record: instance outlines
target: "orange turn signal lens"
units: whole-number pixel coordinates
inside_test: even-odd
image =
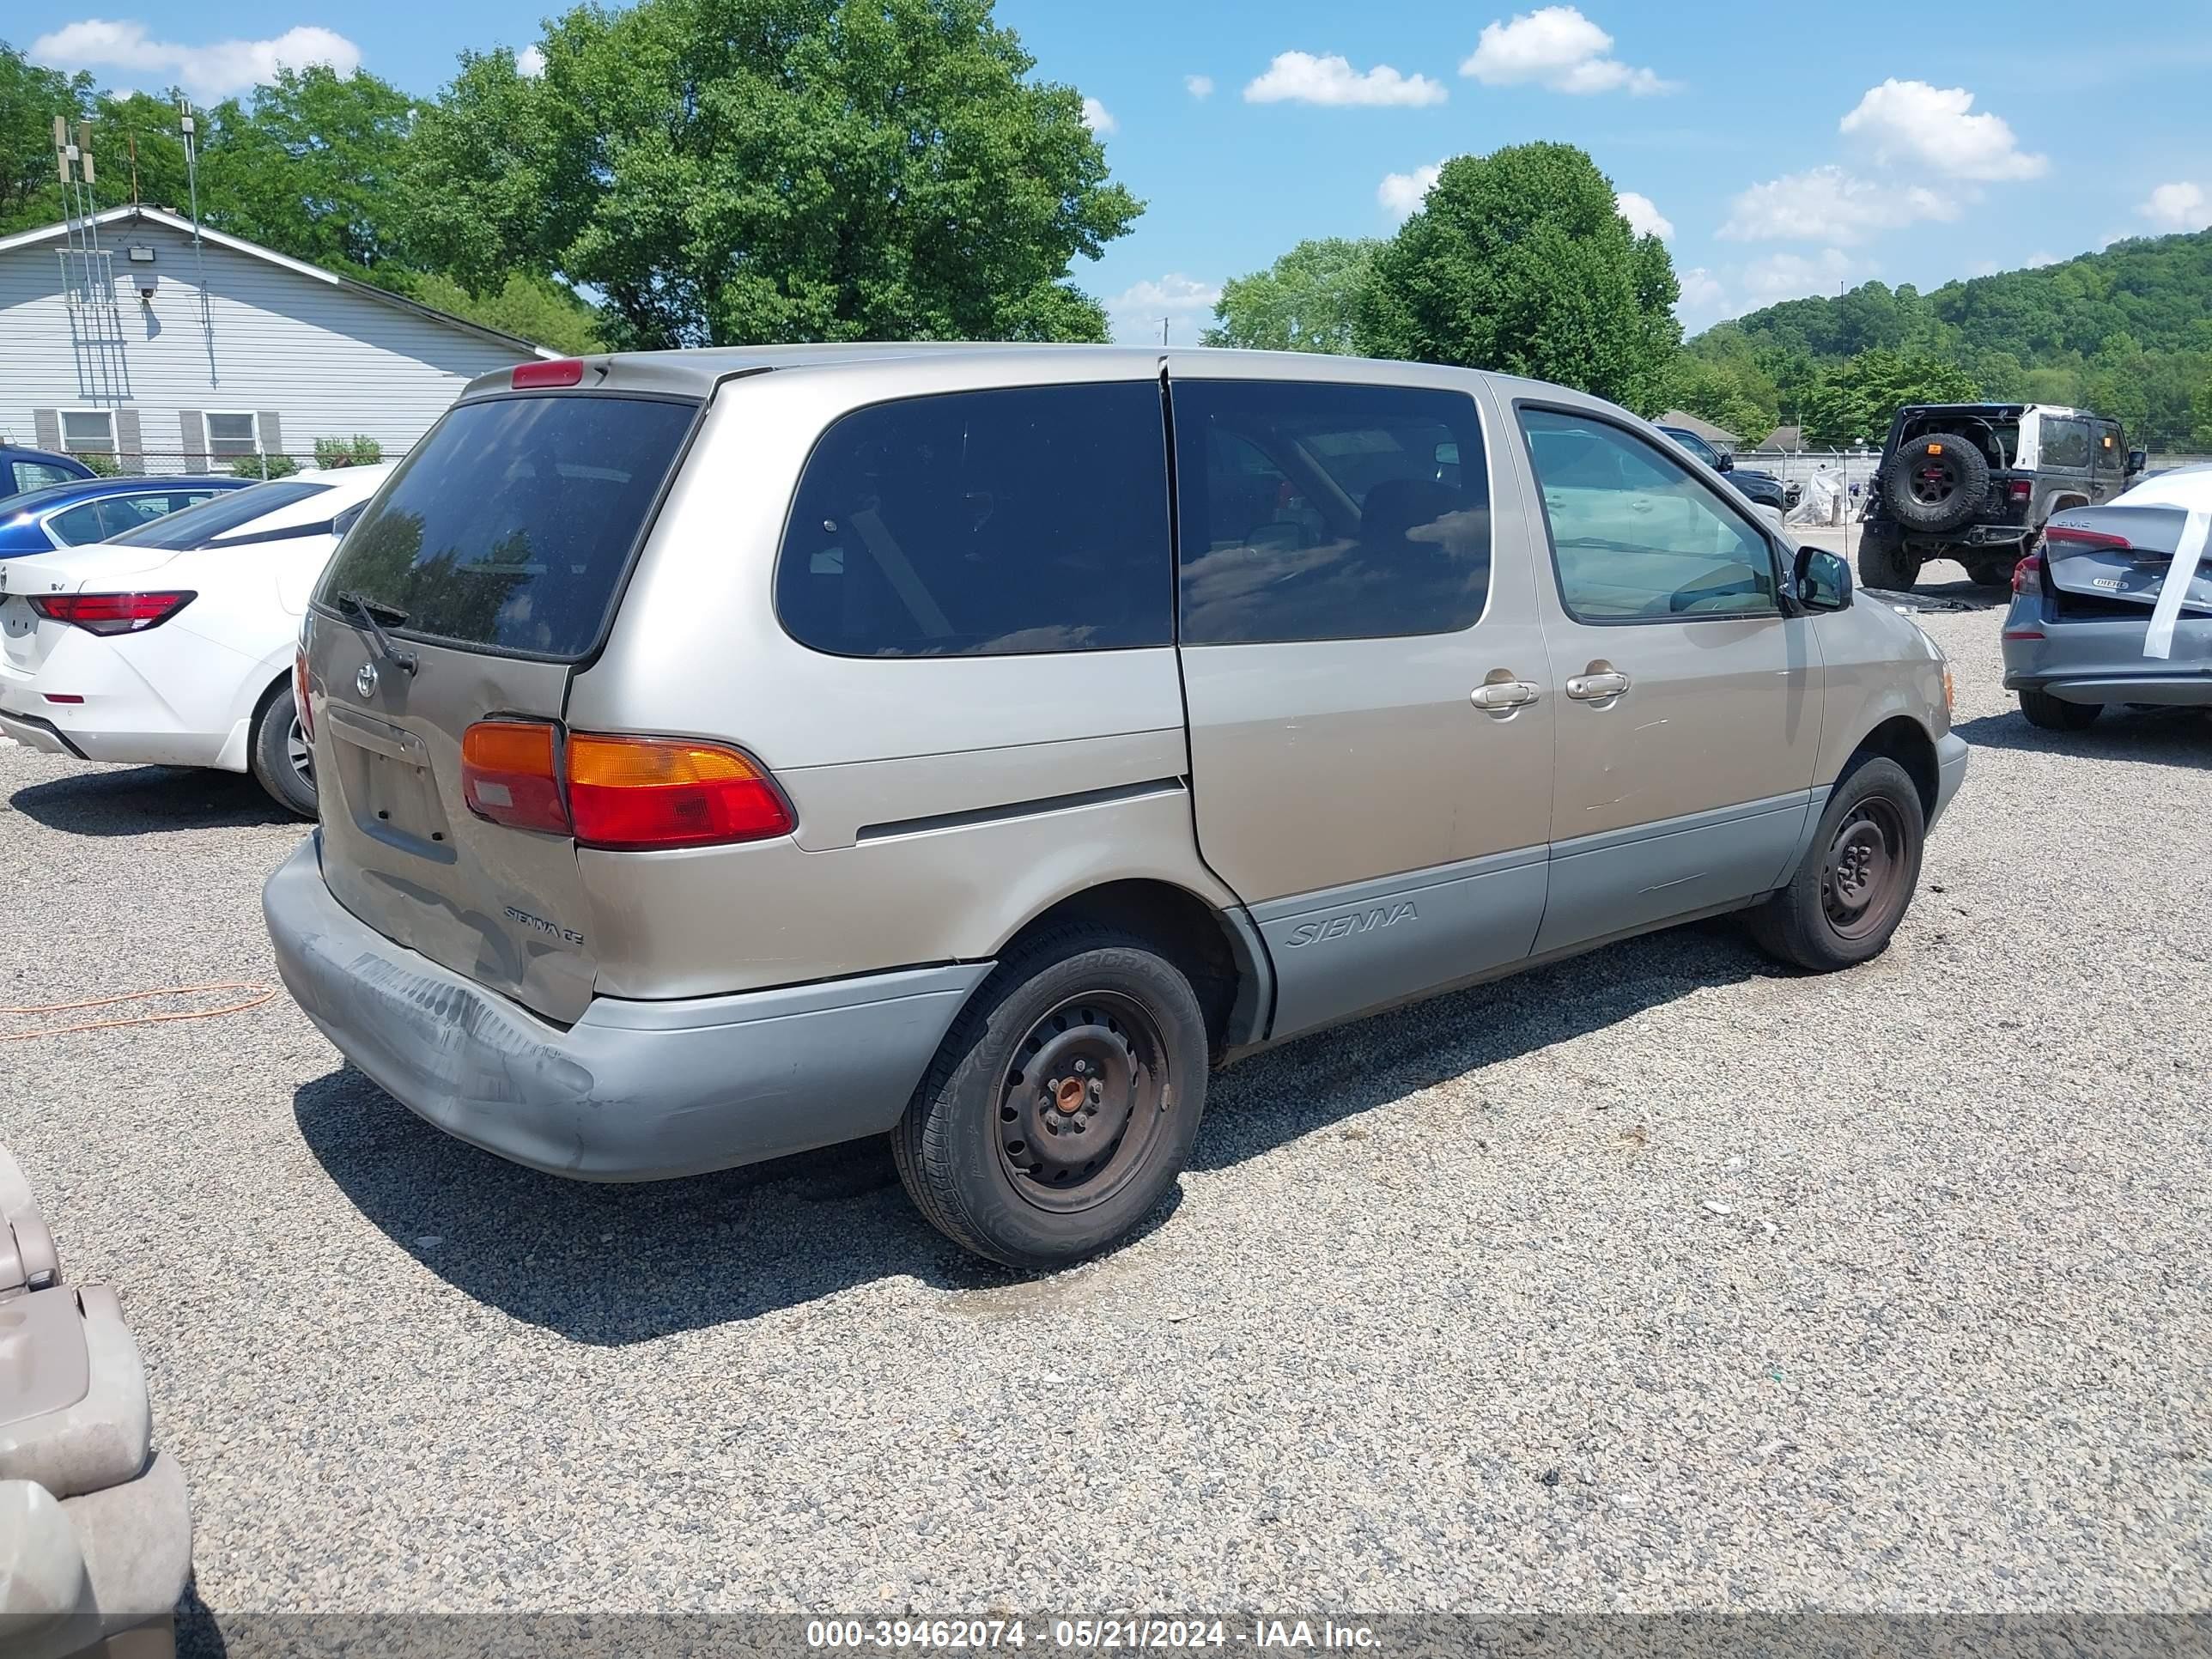
[[[560,787],[556,727],[546,722],[532,720],[483,720],[470,726],[462,736],[463,797],[471,812],[489,821],[553,834],[568,835],[571,826]]]

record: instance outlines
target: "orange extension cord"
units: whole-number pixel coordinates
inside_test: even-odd
[[[268,1003],[278,994],[274,988],[253,982],[215,982],[205,984],[161,988],[83,1001],[15,1007],[0,1007],[0,1016],[22,1016],[64,1013],[147,1000],[154,998],[229,991],[255,993],[246,1000],[218,1008],[143,1014],[122,1018],[105,1019],[0,1035],[0,1043],[3,1043],[134,1025],[207,1018],[245,1012]]]

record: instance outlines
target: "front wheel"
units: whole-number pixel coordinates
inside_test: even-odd
[[[1833,971],[1869,961],[1885,950],[1911,902],[1920,869],[1926,826],[1918,790],[1903,768],[1892,759],[1878,757],[1865,761],[1844,777],[1830,796],[1811,846],[1790,882],[1750,915],[1753,937],[1768,953],[1790,964],[1814,972]]]
[[[1172,1188],[1188,1158],[1205,1102],[1210,1052],[1204,1016],[1188,977],[1146,944],[1125,935],[1085,927],[1042,934],[1003,960],[954,1024],[890,1139],[901,1182],[927,1219],[969,1250],[1018,1269],[1047,1270],[1076,1262],[1125,1238]]]
[[[292,688],[288,682],[270,698],[258,715],[250,736],[249,763],[254,778],[276,803],[301,818],[313,819],[318,816],[317,795],[313,774],[311,752],[300,722]]]

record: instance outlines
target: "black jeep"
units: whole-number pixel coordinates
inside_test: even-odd
[[[1928,560],[1947,557],[1960,562],[1976,584],[2002,586],[2051,514],[2069,507],[2100,504],[2122,491],[2143,465],[2143,452],[2126,449],[2119,422],[2077,410],[2023,403],[1905,405],[1893,416],[1863,518],[1865,532],[1859,555],[1861,581],[1870,587],[1907,591]]]

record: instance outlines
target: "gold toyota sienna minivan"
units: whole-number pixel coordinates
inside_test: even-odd
[[[1941,653],[1888,606],[1856,604],[1843,561],[1787,542],[1725,483],[1621,409],[1559,387],[1452,368],[1298,355],[1097,348],[892,345],[708,349],[532,363],[475,381],[373,500],[329,567],[305,622],[296,692],[319,792],[320,829],[268,882],[264,908],[287,985],[350,1061],[432,1124],[511,1160],[586,1180],[680,1176],[888,1132],[903,1182],[927,1218],[970,1250],[1025,1268],[1069,1262],[1120,1240],[1163,1200],[1192,1149],[1213,1066],[1334,1024],[1684,921],[1742,909],[1767,951],[1814,971],[1848,968],[1882,951],[1913,894],[1924,838],[1964,776]]]

